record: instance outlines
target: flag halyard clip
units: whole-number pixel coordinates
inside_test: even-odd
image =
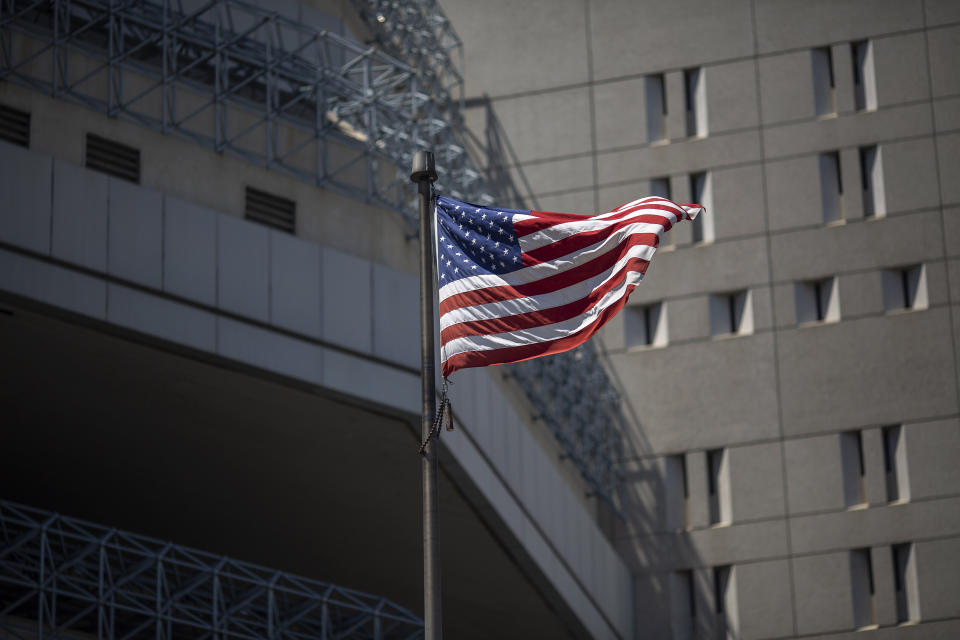
[[[447,393],[448,381],[445,376],[442,383],[440,400],[438,404],[437,413],[433,422],[430,430],[426,438],[419,446],[418,453],[423,455],[429,441],[435,437],[439,438],[440,425],[443,421],[446,431],[454,431],[451,403]]]

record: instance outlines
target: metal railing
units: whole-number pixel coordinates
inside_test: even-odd
[[[312,580],[10,502],[0,501],[0,636],[18,638],[73,638],[178,640],[182,639],[355,640],[422,639],[424,623],[412,613],[383,598]]]

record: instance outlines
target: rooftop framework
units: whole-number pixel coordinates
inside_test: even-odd
[[[423,623],[414,614],[383,598],[312,580],[10,502],[0,500],[0,636],[40,640],[46,638],[146,639],[353,640],[411,640],[423,637]]]

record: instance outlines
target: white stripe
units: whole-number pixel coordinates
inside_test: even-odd
[[[586,263],[603,255],[620,245],[628,235],[636,233],[655,233],[662,238],[663,226],[649,223],[633,223],[617,230],[600,242],[553,260],[529,266],[513,272],[499,275],[487,274],[465,277],[440,287],[439,294],[440,302],[451,296],[484,288],[502,286],[514,286],[531,283],[563,272]]]
[[[630,272],[620,286],[606,294],[599,302],[585,313],[565,321],[528,329],[514,331],[505,333],[457,338],[446,343],[444,362],[451,357],[463,353],[513,347],[556,340],[573,334],[597,322],[603,310],[617,302],[626,295],[629,286],[638,284],[642,278],[642,274],[638,272]]]
[[[479,320],[487,320],[558,307],[584,298],[613,278],[631,259],[636,258],[650,261],[656,250],[653,246],[638,245],[630,248],[613,267],[589,279],[575,283],[563,289],[548,293],[454,309],[440,316],[441,331],[458,323]]]
[[[673,226],[683,214],[682,208],[673,213],[657,209],[640,209],[620,218],[613,219],[591,218],[581,221],[574,221],[558,224],[529,234],[519,239],[521,248],[525,253],[584,232],[594,231],[604,229],[644,215],[659,215],[668,219]],[[655,229],[647,232],[659,233],[664,226],[656,223],[644,223]]]

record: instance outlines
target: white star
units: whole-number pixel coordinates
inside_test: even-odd
[[[507,235],[503,228],[499,228],[498,231],[501,235]]]
[[[456,251],[455,256],[460,257],[462,255],[461,252],[457,252]]]
[[[469,238],[470,237],[470,233],[468,230],[465,234],[465,238]]]
[[[518,257],[514,256],[513,261],[515,263],[519,261]]]
[[[503,254],[504,256],[508,255],[509,251],[508,247],[503,249]]]
[[[459,226],[459,230],[463,231],[463,224],[461,223],[457,226]]]
[[[474,270],[476,270],[478,268],[477,265],[472,265],[471,269]]]
[[[481,220],[485,220],[486,218],[486,213],[485,213],[481,216]]]
[[[472,244],[475,245],[476,245],[476,238],[472,239]]]
[[[448,260],[446,262],[446,266],[449,267],[452,265],[452,261]]]
[[[458,267],[454,267],[453,271],[456,273],[460,272],[459,271]]]
[[[496,241],[494,244],[494,247],[497,248],[499,247],[500,241]]]
[[[454,250],[454,245],[450,244],[449,245],[448,243],[447,248],[452,250],[453,248]]]
[[[441,274],[441,275],[440,279],[442,280],[446,278],[446,274]]]
[[[460,209],[460,205],[456,205],[455,209],[458,210]]]
[[[479,208],[477,208],[475,212],[478,213],[480,213],[481,209]]]

